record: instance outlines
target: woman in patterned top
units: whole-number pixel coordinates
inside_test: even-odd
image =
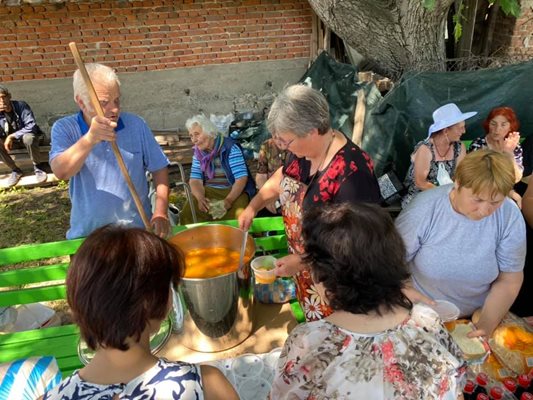
[[[303,210],[326,203],[359,202],[379,203],[381,199],[379,188],[373,170],[373,164],[369,155],[348,139],[340,132],[331,128],[328,103],[320,92],[304,85],[292,85],[279,94],[272,106],[267,119],[268,128],[279,147],[290,151],[283,167],[279,168],[264,185],[238,219],[241,229],[248,229],[257,213],[271,201],[279,196],[290,255],[278,260],[276,270],[278,276],[293,276],[296,282],[298,299],[308,321],[323,318],[331,313],[331,309],[318,297],[307,267],[300,259],[303,252],[303,244],[301,236],[301,223]]]
[[[474,140],[469,147],[468,152],[484,149],[490,149],[511,155],[514,159],[515,177],[515,182],[521,181],[524,169],[523,162],[523,150],[519,143],[520,138],[519,127],[519,122],[513,109],[509,107],[499,107],[491,110],[489,114],[483,123],[483,127],[486,133],[485,137],[479,137]],[[509,195],[521,208],[521,196],[513,190]]]
[[[407,188],[407,193],[402,200],[402,207],[405,208],[414,197],[422,191],[450,183],[458,163],[465,157],[466,149],[460,138],[465,132],[465,120],[474,116],[478,112],[470,112],[462,113],[455,103],[450,103],[437,108],[433,113],[434,123],[429,127],[427,139],[417,143],[411,155],[411,162],[404,183]]]
[[[235,219],[247,205],[250,199],[256,192],[255,183],[245,162],[241,148],[233,139],[218,134],[216,125],[203,115],[196,115],[185,122],[194,146],[194,150],[189,183],[195,200],[195,209],[198,222],[222,218],[227,219]],[[182,225],[194,222],[188,202],[185,207],[180,216]],[[222,206],[217,208],[216,203]]]
[[[74,373],[44,395],[44,400],[153,399],[238,399],[237,394],[221,372],[214,367],[202,366],[159,358],[151,354],[149,339],[151,333],[158,331],[162,320],[167,316],[172,304],[171,285],[178,285],[183,267],[183,255],[164,240],[146,231],[136,228],[113,227],[108,225],[96,230],[85,240],[72,260],[66,281],[68,302],[82,337],[95,354],[89,364]]]
[[[403,242],[387,212],[372,204],[327,205],[306,211],[303,223],[303,231],[305,255],[304,260],[309,266],[318,292],[327,300],[334,311],[327,318],[299,325],[290,334],[282,350],[272,386],[271,399],[456,399],[461,393],[460,381],[466,365],[458,348],[442,325],[435,311],[421,304],[413,305],[402,291],[404,283],[409,277]]]

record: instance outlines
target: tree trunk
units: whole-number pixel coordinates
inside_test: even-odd
[[[423,7],[423,0],[308,0],[316,13],[327,26],[374,65],[375,72],[396,79],[405,71],[430,69],[435,70],[445,70],[445,48],[444,33],[447,11],[454,0],[435,0],[435,6],[432,11]]]

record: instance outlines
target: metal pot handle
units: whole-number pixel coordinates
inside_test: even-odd
[[[183,306],[177,290],[171,284],[171,288],[172,300],[173,306],[171,311],[172,327],[172,331],[178,333],[182,332],[184,321],[184,315]]]

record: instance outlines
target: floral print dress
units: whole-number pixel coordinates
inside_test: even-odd
[[[397,327],[377,334],[359,334],[339,327],[325,320],[316,321],[298,326],[292,331],[283,348],[278,363],[271,392],[271,399],[281,400],[370,399],[396,400],[403,399],[438,399],[455,400],[461,392],[461,380],[467,367],[460,351],[443,326],[435,311],[424,305],[416,304],[407,319]]]
[[[290,253],[302,255],[304,251],[302,236],[302,217],[304,209],[329,202],[339,203],[346,202],[381,202],[381,197],[378,184],[373,172],[373,164],[369,155],[353,143],[349,141],[337,152],[327,167],[322,171],[318,171],[316,176],[310,176],[310,162],[303,158],[298,158],[291,154],[287,158],[283,171],[283,177],[281,183],[280,200],[288,245]],[[298,300],[304,311],[307,322],[317,320],[331,314],[331,309],[324,301],[316,290],[309,271],[305,269],[294,277],[296,284]]]

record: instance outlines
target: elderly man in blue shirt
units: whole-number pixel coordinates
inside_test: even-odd
[[[70,228],[67,233],[67,239],[85,237],[98,228],[109,223],[140,227],[144,226],[140,215],[119,167],[110,142],[115,141],[122,155],[126,167],[155,233],[163,237],[168,235],[170,228],[168,217],[168,161],[145,121],[134,114],[120,112],[120,82],[113,69],[101,64],[86,64],[87,70],[104,113],[103,118],[97,115],[91,104],[88,90],[78,69],[73,75],[74,99],[80,108],[80,112],[60,119],[53,125],[51,134],[52,138],[50,157],[50,164],[53,172],[60,179],[69,179],[69,193],[72,205],[70,220]],[[153,214],[148,195],[148,184],[145,172],[151,172],[156,192],[155,208]]]
[[[12,100],[9,90],[4,86],[0,86],[0,159],[13,171],[7,181],[7,186],[10,187],[16,185],[23,175],[23,171],[19,168],[8,152],[12,150],[14,142],[21,141],[27,149],[34,166],[36,182],[41,183],[47,180],[47,174],[43,171],[44,165],[39,148],[39,138],[43,133],[35,121],[33,113],[29,105],[23,101]]]

